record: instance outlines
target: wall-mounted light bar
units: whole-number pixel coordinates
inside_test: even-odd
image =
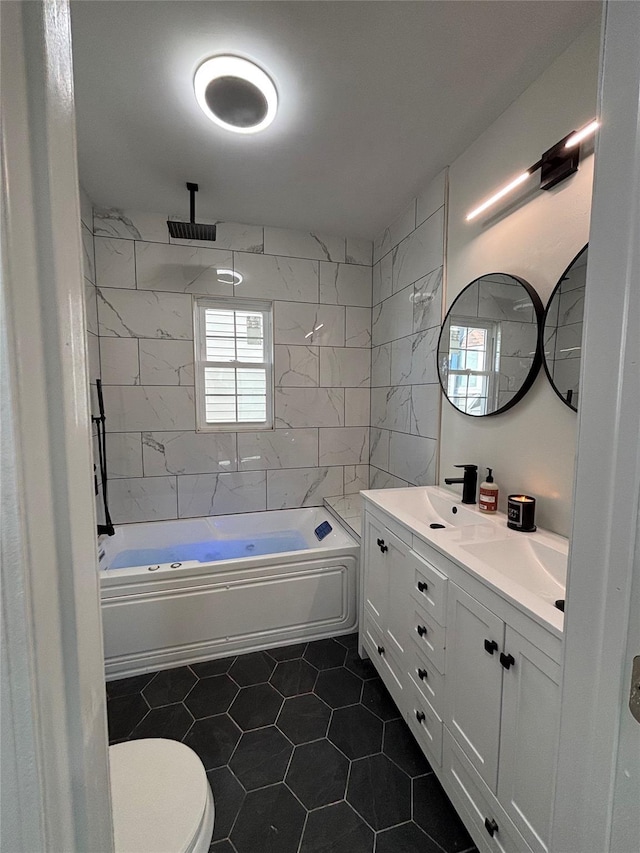
[[[541,174],[540,188],[546,190],[550,189],[577,171],[579,162],[579,147],[581,142],[595,132],[599,125],[598,120],[594,120],[578,131],[574,131],[566,137],[546,151],[538,161],[507,184],[470,212],[466,217],[466,221],[471,221],[509,193],[525,182],[535,172],[540,168]]]

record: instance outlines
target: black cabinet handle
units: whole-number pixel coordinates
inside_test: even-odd
[[[379,655],[383,655],[385,651],[384,647],[379,645],[378,644],[377,649]]]
[[[428,676],[428,672],[424,669],[420,668],[417,671],[418,675],[421,680],[427,680]]]
[[[485,639],[484,642],[484,647],[487,652],[492,655],[498,649],[498,645],[495,640],[491,640]]]
[[[508,670],[515,662],[514,657],[510,654],[506,655],[502,652],[500,655],[500,662],[504,668]]]
[[[415,714],[416,714],[416,718],[419,723],[422,723],[425,719],[425,715],[423,711],[416,711]]]
[[[380,551],[383,553],[387,552],[388,550],[388,546],[385,545],[381,545],[380,547]]]
[[[486,818],[484,823],[487,831],[492,838],[497,831],[498,833],[498,826],[494,818]]]
[[[426,592],[428,588],[428,586],[426,582],[419,581],[417,585],[418,590],[421,592]]]
[[[424,637],[427,633],[427,629],[426,627],[422,625],[418,625],[416,629],[420,637]]]
[[[378,538],[377,541],[377,545],[380,546],[384,545],[384,540],[380,538]]]

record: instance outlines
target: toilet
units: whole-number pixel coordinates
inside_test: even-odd
[[[109,747],[110,774],[115,846],[115,853],[207,853],[213,833],[214,815],[213,797],[202,762],[192,749],[174,740],[150,738],[122,743]]]

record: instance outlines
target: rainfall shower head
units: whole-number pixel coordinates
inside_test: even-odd
[[[190,194],[190,222],[185,222],[168,220],[167,223],[169,231],[171,237],[180,239],[216,241],[216,225],[199,224],[195,222],[195,194],[198,190],[198,184],[192,183],[187,183],[186,186]]]

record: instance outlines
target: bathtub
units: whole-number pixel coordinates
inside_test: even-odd
[[[234,654],[352,632],[357,629],[357,581],[359,546],[323,508],[305,508],[183,520],[119,525],[113,537],[101,537],[99,544],[99,570],[107,679],[111,679]]]

